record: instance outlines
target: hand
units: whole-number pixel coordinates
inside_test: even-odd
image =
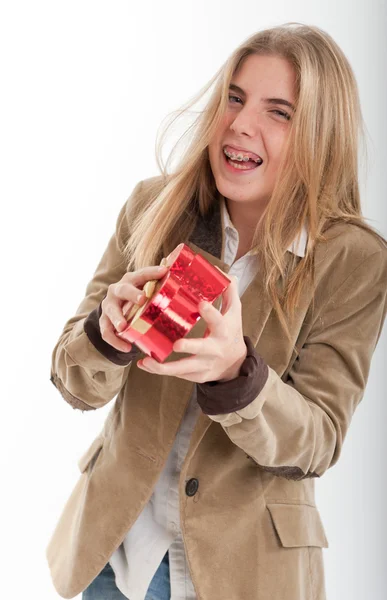
[[[185,338],[178,340],[174,343],[173,350],[177,352],[187,352],[194,356],[162,364],[150,357],[138,361],[137,366],[151,373],[163,375],[170,375],[198,383],[203,383],[209,381],[226,381],[237,377],[241,366],[247,356],[247,348],[243,338],[241,303],[238,292],[237,279],[233,276],[227,276],[231,278],[231,283],[222,295],[222,307],[220,312],[210,303],[200,302],[199,307],[199,313],[208,325],[204,338]]]
[[[146,298],[145,294],[138,286],[143,287],[149,280],[160,279],[166,274],[168,268],[164,267],[160,271],[158,266],[151,266],[132,272],[125,273],[121,280],[113,284],[109,285],[106,296],[101,304],[102,312],[99,321],[101,336],[105,341],[118,350],[124,352],[129,352],[132,348],[132,344],[123,340],[116,335],[116,333],[124,330],[127,326],[127,322],[123,315],[122,308],[128,301],[141,306]]]

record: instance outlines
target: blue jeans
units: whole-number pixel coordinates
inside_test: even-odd
[[[122,594],[115,584],[115,575],[109,561],[98,575],[82,593],[82,600],[127,600],[126,596]],[[167,551],[148,588],[145,600],[170,600],[170,585],[169,562],[169,556]]]

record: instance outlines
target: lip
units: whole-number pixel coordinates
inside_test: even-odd
[[[250,158],[263,160],[261,156],[254,152],[244,148],[230,144],[224,144],[222,150],[223,152],[226,147],[227,147],[237,152],[241,152],[250,157]]]
[[[241,175],[245,175],[260,168],[261,165],[258,165],[255,167],[247,169],[239,169],[235,168],[228,162],[227,157],[222,150],[222,154],[225,167],[226,170],[234,174]]]

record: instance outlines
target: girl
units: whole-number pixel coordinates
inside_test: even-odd
[[[337,463],[353,413],[364,395],[372,357],[386,314],[387,251],[385,239],[367,224],[361,214],[357,167],[357,139],[362,120],[356,83],[348,61],[330,36],[316,27],[288,24],[254,34],[235,50],[204,91],[215,83],[211,97],[196,121],[192,140],[174,171],[139,182],[119,213],[116,228],[75,315],[68,320],[52,354],[51,380],[72,407],[83,411],[102,408],[118,394],[101,432],[79,460],[80,476],[64,508],[48,546],[47,557],[55,587],[62,597],[105,600],[246,600],[324,600],[325,590],[322,549],[329,546],[315,500],[315,480]],[[116,335],[126,326],[121,307],[129,300],[134,304],[146,281],[164,276],[155,266],[182,241],[230,276],[232,283],[214,305],[199,304],[201,318],[190,334],[175,343],[173,352],[162,365]]]

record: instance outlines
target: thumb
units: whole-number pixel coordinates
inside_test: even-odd
[[[239,298],[238,285],[239,280],[236,276],[232,275],[227,276],[231,278],[231,282],[225,290],[222,295],[222,299],[221,314],[223,315],[227,313],[231,309],[233,305],[238,305]]]

